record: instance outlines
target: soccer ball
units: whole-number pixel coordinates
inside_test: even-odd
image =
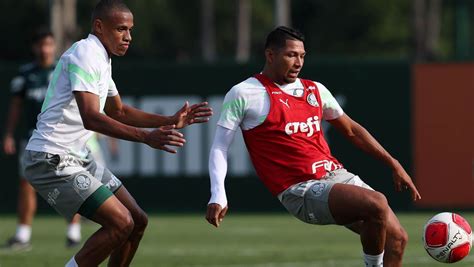
[[[433,217],[424,225],[423,238],[424,247],[431,257],[438,261],[446,263],[451,263],[459,261],[469,254],[472,244],[472,231],[470,226],[464,218],[455,213],[445,212],[437,214]]]

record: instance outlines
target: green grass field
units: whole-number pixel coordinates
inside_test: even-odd
[[[210,267],[224,266],[237,267],[259,267],[348,266],[363,266],[358,236],[341,227],[333,226],[312,226],[301,222],[287,214],[235,214],[229,213],[220,229],[216,229],[208,225],[201,214],[179,215],[151,215],[147,231],[132,266],[177,266]],[[65,222],[59,217],[40,216],[35,219],[32,238],[33,246],[32,251],[12,254],[0,251],[0,267],[55,266],[63,266],[76,251],[65,249]],[[429,213],[413,214],[399,214],[399,218],[409,233],[411,238],[405,254],[404,266],[445,266],[432,260],[424,250],[421,241],[421,230],[426,220],[434,214]],[[15,230],[15,217],[3,215],[0,219],[0,241],[6,240]],[[94,223],[88,222],[83,224],[83,238],[88,236],[98,228]],[[474,266],[474,254],[471,250],[470,256],[460,262],[449,266]],[[468,221],[474,224],[474,213],[461,213]]]

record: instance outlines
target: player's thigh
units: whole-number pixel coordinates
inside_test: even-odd
[[[294,185],[283,192],[279,197],[283,206],[288,210],[288,212],[300,220],[307,223],[322,225],[335,223],[330,213],[327,201],[328,201],[328,195],[334,183],[326,180],[309,180]]]
[[[343,189],[347,188],[347,191],[354,190],[365,196],[370,191],[374,191],[371,187],[362,181],[358,176],[351,173],[344,169],[340,169],[330,173],[320,180],[309,180],[294,185],[283,192],[279,197],[283,205],[289,212],[299,219],[307,223],[324,225],[325,224],[341,224],[339,220],[334,220],[333,212],[339,213],[339,210],[330,209],[329,202],[334,202],[334,200],[330,200],[330,193],[332,198],[339,196],[342,193],[338,193],[341,184]],[[337,218],[341,216],[336,214]],[[349,200],[354,202],[354,199]]]
[[[348,184],[335,184],[329,193],[328,202],[330,211],[336,223],[339,224],[344,225],[356,222],[365,218],[372,216],[373,212],[384,208],[388,206],[386,198],[381,193],[361,187]]]
[[[105,227],[109,227],[120,228],[134,222],[129,211],[121,202],[118,198],[113,195],[107,199],[98,207],[94,213],[89,219]]]
[[[147,222],[148,222],[146,214],[139,206],[133,197],[128,191],[119,179],[107,168],[101,164],[93,160],[91,165],[87,167],[89,171],[94,174],[95,177],[100,180],[103,185],[112,192],[117,199],[128,209],[132,216],[134,220],[136,226],[146,226]]]

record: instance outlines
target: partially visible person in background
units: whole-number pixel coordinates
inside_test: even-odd
[[[27,141],[36,125],[37,116],[40,112],[47,88],[56,64],[55,54],[56,48],[54,37],[51,31],[46,28],[40,28],[32,35],[32,48],[34,56],[34,61],[28,64],[21,66],[18,75],[11,81],[11,96],[10,105],[7,117],[3,141],[3,152],[7,155],[13,155],[17,153],[21,159]],[[22,164],[20,160],[18,202],[17,210],[18,222],[15,234],[6,241],[5,248],[14,251],[25,251],[31,249],[31,244],[32,222],[36,211],[37,205],[36,193],[32,186],[26,181],[24,177]],[[76,215],[69,224],[67,228],[66,239],[66,247],[73,247],[79,244],[81,240],[81,233],[79,221],[81,216]],[[96,136],[93,136],[88,143],[88,146],[100,163],[104,164],[104,160]],[[22,111],[25,115],[25,130],[20,136],[19,149],[17,152],[17,146],[14,133],[20,122]],[[114,141],[109,142],[112,156],[117,154],[117,147]]]

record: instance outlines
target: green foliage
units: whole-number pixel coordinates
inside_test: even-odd
[[[361,0],[357,1],[335,0],[292,0],[291,5],[292,24],[303,32],[307,37],[308,58],[337,57],[408,59],[413,55],[412,0]],[[170,0],[153,0],[125,1],[134,13],[135,25],[132,45],[129,52],[129,57],[150,58],[166,61],[201,61],[201,0],[174,1]],[[39,0],[6,0],[0,2],[0,8],[4,12],[0,20],[2,26],[2,34],[7,37],[7,42],[0,42],[0,59],[24,60],[30,56],[28,40],[30,32],[35,28],[49,23],[49,1]],[[233,61],[236,52],[237,0],[215,0],[216,48],[219,61]],[[251,57],[255,62],[262,58],[262,48],[266,34],[274,27],[274,0],[251,1]],[[442,58],[453,58],[455,53],[454,41],[455,23],[455,4],[461,0],[443,2],[440,41],[438,47]],[[90,14],[97,0],[77,0],[78,39],[86,36],[90,29]],[[466,1],[470,11],[471,19],[468,26],[474,29],[474,1]],[[474,43],[474,34],[471,35],[470,44]],[[471,54],[473,54],[474,46],[471,45]]]
[[[411,32],[410,15],[410,0],[398,0],[380,1],[374,0],[346,1],[302,0],[294,2],[293,15],[294,26],[300,29],[307,36],[307,48],[310,52],[309,56],[315,55],[364,56],[406,57],[410,49],[410,36]]]

